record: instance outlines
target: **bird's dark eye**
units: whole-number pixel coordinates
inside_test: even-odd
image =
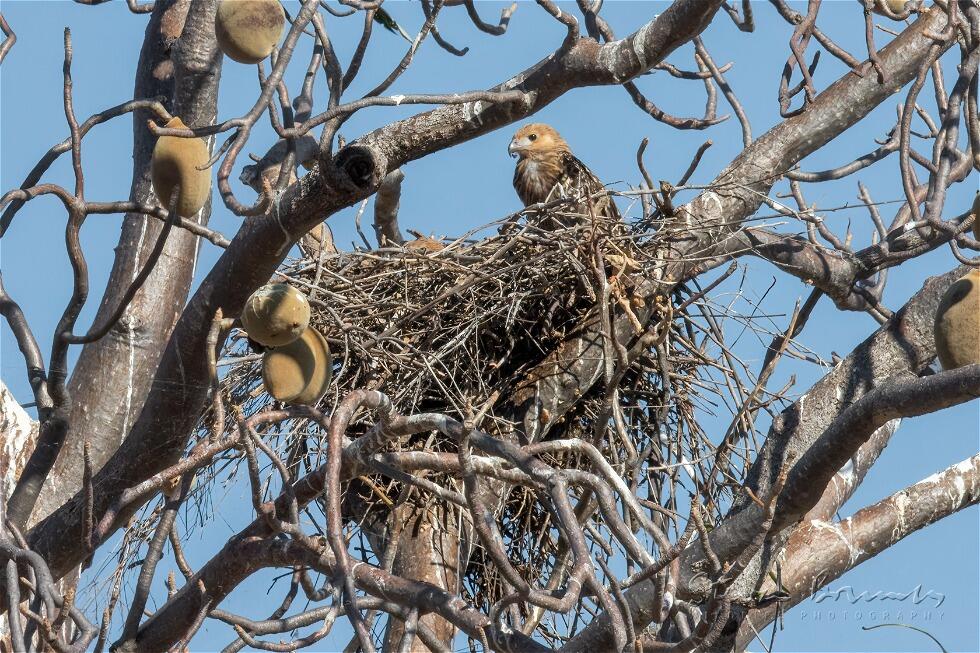
[[[537,137],[537,135],[532,133],[528,137],[530,141],[535,141]]]

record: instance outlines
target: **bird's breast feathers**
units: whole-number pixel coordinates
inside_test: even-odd
[[[514,178],[514,187],[525,206],[546,201],[559,177],[558,171],[552,166],[545,165],[541,162],[529,159],[525,159],[518,163]]]

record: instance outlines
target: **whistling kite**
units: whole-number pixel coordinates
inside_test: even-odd
[[[509,154],[518,156],[513,183],[518,195],[525,206],[557,199],[564,196],[586,198],[604,190],[604,186],[592,171],[573,155],[566,141],[550,126],[539,122],[525,126],[518,130],[512,139],[508,148]],[[588,204],[596,216],[619,218],[619,213],[611,197],[607,195],[598,195],[579,205],[577,210],[586,214],[590,213]]]

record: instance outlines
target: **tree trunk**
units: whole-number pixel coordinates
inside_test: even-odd
[[[421,507],[407,503],[395,508],[392,521],[401,527],[394,542],[397,546],[392,573],[406,578],[427,582],[453,593],[458,593],[460,549],[460,527],[455,521],[455,512],[441,506]],[[384,651],[410,651],[414,653],[428,653],[429,649],[417,635],[408,649],[402,649],[406,626],[402,620],[390,617],[383,647]],[[432,614],[426,614],[419,617],[419,622],[433,632],[439,642],[451,649],[456,629],[447,621]]]

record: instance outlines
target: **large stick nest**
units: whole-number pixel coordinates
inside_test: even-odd
[[[666,237],[608,219],[552,212],[523,221],[501,223],[455,240],[419,239],[403,246],[338,253],[324,252],[288,263],[277,274],[310,296],[314,324],[327,338],[334,353],[334,382],[320,407],[327,412],[354,388],[375,388],[389,395],[399,413],[443,412],[461,419],[490,403],[504,401],[520,379],[585,323],[602,324],[601,314],[629,319],[635,331],[630,351],[615,348],[607,337],[609,363],[602,379],[583,395],[572,411],[551,430],[548,438],[577,437],[594,443],[658,512],[665,531],[671,526],[677,488],[708,474],[710,446],[693,415],[700,397],[715,392],[716,381],[701,379],[706,345],[698,346],[686,310],[675,310],[682,296],[660,297],[636,280],[653,278],[664,257]],[[511,557],[533,585],[544,582],[558,559],[558,535],[549,513],[530,492],[518,488],[507,500],[501,522]],[[369,524],[382,524],[405,487],[381,475],[352,481],[345,500],[357,503],[363,531],[376,547],[385,532]],[[275,403],[262,390],[260,365],[247,353],[243,335],[230,348],[244,358],[227,375],[223,385],[225,396],[251,414]],[[290,464],[312,468],[323,461],[315,425],[295,425],[292,430],[281,430],[280,447]],[[485,607],[499,598],[505,588],[477,546],[464,573],[470,598]],[[426,435],[393,445],[400,450],[440,448],[455,452],[455,444]],[[512,429],[491,406],[481,428],[493,434]],[[571,468],[581,463],[572,454],[560,453],[545,462]],[[432,474],[425,478],[461,491],[460,480]],[[371,423],[371,414],[354,421],[350,438]],[[645,307],[655,309],[646,326],[634,317]],[[554,228],[557,216],[570,227]],[[724,491],[723,479],[711,494]],[[733,477],[725,468],[720,477]]]

